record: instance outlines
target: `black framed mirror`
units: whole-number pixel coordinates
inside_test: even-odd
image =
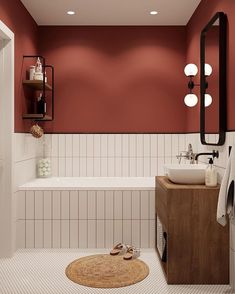
[[[227,98],[226,79],[226,49],[227,37],[226,39],[227,31],[227,16],[222,12],[217,12],[201,32],[200,47],[200,133],[201,143],[205,145],[223,145],[225,141],[226,123],[226,102]]]

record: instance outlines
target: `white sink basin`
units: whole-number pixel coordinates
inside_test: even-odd
[[[204,184],[205,182],[205,170],[207,166],[202,164],[170,164],[164,166],[165,170],[165,174],[168,178],[168,179],[174,183],[183,184]]]

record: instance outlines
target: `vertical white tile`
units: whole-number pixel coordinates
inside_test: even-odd
[[[87,135],[83,134],[80,134],[80,139],[79,137],[80,141],[80,146],[79,144],[80,148],[80,157],[86,157],[87,155]]]
[[[62,134],[57,135],[59,136],[59,143],[58,148],[59,146],[58,150],[59,148],[59,157],[65,157],[66,152],[65,145],[65,136],[66,135]]]
[[[105,223],[105,248],[112,248],[114,241],[113,243],[114,238],[113,233],[113,229],[114,223],[113,225],[113,220],[106,220]]]
[[[18,220],[16,223],[16,246],[17,250],[19,248],[25,248],[26,244],[25,243],[26,240],[25,231],[26,224],[25,226],[25,220]]]
[[[149,219],[149,192],[147,191],[141,191],[141,217],[142,221],[144,219],[146,219],[144,220]]]
[[[103,134],[99,135],[101,136],[101,157],[103,157],[107,158],[108,154],[108,138],[107,134]]]
[[[78,191],[70,191],[70,219],[74,220],[78,220],[78,214],[79,216],[78,211]]]
[[[145,157],[144,160],[143,176],[147,177],[151,176],[151,168],[150,161],[150,157]]]
[[[124,242],[123,241],[123,221],[121,220],[114,220],[114,242],[112,243],[116,244]]]
[[[115,177],[121,177],[122,175],[122,158],[120,157],[116,157],[115,160]]]
[[[88,227],[87,220],[79,220],[79,248],[87,248],[88,244]]]
[[[127,220],[131,219],[132,215],[132,191],[123,191],[123,219],[125,220]]]
[[[96,192],[97,198],[96,202],[97,204],[97,219],[102,220],[104,220],[105,216],[105,195],[104,191],[98,191]]]
[[[155,248],[155,220],[151,219],[149,222],[149,247],[151,248]]]
[[[79,239],[78,234],[78,220],[70,220],[70,248],[78,248],[78,237]]]
[[[177,134],[172,134],[172,146],[171,144],[172,149],[171,152],[173,157],[176,157],[179,153],[179,135]]]
[[[145,134],[143,138],[144,138],[144,157],[150,157],[151,155],[151,141],[150,136],[152,135],[148,134]]]
[[[55,220],[59,220],[61,216],[60,215],[61,204],[60,199],[60,191],[53,191],[52,194],[52,218]]]
[[[128,177],[130,173],[129,162],[129,158],[122,158],[122,172],[121,176],[126,177]]]
[[[138,248],[140,248],[141,244],[140,243],[140,231],[141,233],[140,226],[140,220],[132,220],[132,224],[131,222],[132,228],[132,245]]]
[[[33,248],[35,247],[34,234],[35,233],[34,230],[34,220],[26,220],[26,248]]]
[[[87,161],[85,157],[81,157],[80,160],[80,169],[79,173],[80,171],[80,176],[82,177],[86,177],[87,175]]]
[[[149,248],[149,220],[141,220],[141,248]]]
[[[158,151],[158,157],[164,157],[165,155],[164,136],[163,134],[158,134],[158,141],[157,139],[158,143],[158,149],[157,147]]]
[[[137,138],[135,134],[130,134],[129,137],[129,156],[132,157],[136,157],[137,155]]]
[[[65,177],[66,173],[66,166],[65,157],[60,157],[58,160],[58,173],[59,177]]]
[[[136,158],[133,158],[133,157],[129,159],[130,165],[129,174],[132,178],[133,177],[137,176],[137,162]]]
[[[70,206],[69,199],[69,191],[61,191],[61,219],[64,220],[68,220],[69,218],[69,210]]]
[[[96,220],[88,220],[88,242],[87,247],[90,248],[96,248],[96,238],[97,240],[96,235],[97,232],[96,227]]]
[[[91,177],[95,176],[94,175],[94,158],[90,157],[88,157],[87,160],[87,167],[86,176]]]
[[[113,219],[114,214],[113,209],[114,202],[113,201],[113,191],[105,191],[105,219],[109,220]]]
[[[26,219],[34,219],[34,209],[35,211],[34,202],[34,191],[26,191]]]
[[[73,157],[73,177],[79,177],[80,175],[80,162],[78,157]]]
[[[44,191],[43,194],[43,200],[44,198],[43,202],[44,206],[43,205],[44,220],[48,219],[46,220],[52,219],[52,192],[50,191]]]
[[[73,175],[73,158],[69,157],[65,159],[65,176],[68,177],[72,177]]]
[[[61,232],[60,220],[53,220],[52,223],[52,248],[60,248],[61,246],[60,242],[61,236],[60,232]]]
[[[99,157],[95,158],[94,159],[94,168],[93,173],[94,177],[98,177],[101,176],[101,158],[97,158]]]
[[[88,205],[87,201],[88,203],[87,191],[79,191],[79,219],[82,220],[86,220],[88,217]]]
[[[44,226],[43,231],[44,234],[43,239],[44,243],[43,241],[43,247],[46,248],[51,248],[52,246],[52,221],[50,220],[44,220],[43,225]]]
[[[96,191],[88,191],[88,220],[92,220],[96,219]]]
[[[154,191],[149,191],[149,219],[154,220],[155,220],[155,191],[153,190]]]
[[[44,206],[43,199],[43,191],[35,191],[35,219],[40,220],[44,219],[43,218],[43,210]]]
[[[157,134],[152,134],[150,135],[151,147],[150,145],[151,149],[150,147],[151,151],[151,157],[157,157],[158,155],[158,138]]]
[[[125,244],[129,244],[132,245],[132,231],[131,220],[123,220],[123,241]]]
[[[59,158],[57,157],[53,157],[51,158],[52,172],[52,176],[57,177],[59,176]]]
[[[52,134],[52,157],[57,157],[59,156],[58,143],[58,138],[59,138],[57,134]]]
[[[43,248],[43,220],[36,220],[35,223],[35,248]]]
[[[25,213],[25,191],[21,191],[17,192],[17,218],[23,220],[24,220],[26,216]]]
[[[165,164],[164,158],[158,158],[158,176],[163,176],[165,174],[164,169],[164,162]]]
[[[61,223],[61,248],[69,248],[69,241],[70,237],[69,235],[70,231],[69,226],[69,220],[62,220]]]
[[[172,155],[172,139],[171,134],[166,134],[164,135],[165,143],[164,142],[165,150],[165,157],[171,157]]]
[[[96,241],[97,245],[97,248],[105,248],[105,221],[103,220],[97,220],[97,237],[96,235],[97,239]]]
[[[101,135],[99,134],[95,134],[94,137],[94,157],[100,157],[101,155]]]
[[[94,155],[94,143],[93,134],[88,134],[87,137],[87,157],[93,157]]]
[[[136,172],[137,177],[143,177],[144,175],[144,158],[138,157],[136,161],[137,167],[137,174]]]
[[[72,141],[73,145],[72,144],[73,157],[79,157],[80,155],[80,139],[78,134],[74,134],[73,137]]]
[[[187,150],[186,145],[185,135],[183,134],[179,134],[179,152]]]
[[[140,191],[136,190],[133,190],[132,193],[132,219],[136,220],[140,219]]]
[[[150,176],[157,176],[158,174],[158,158],[156,157],[152,157],[151,159],[150,166],[151,164],[151,169]]]
[[[72,157],[73,155],[73,135],[71,134],[66,134],[65,137],[65,152],[66,150],[65,155],[67,157]]]
[[[118,220],[122,220],[123,216],[122,211],[123,213],[122,209],[123,205],[122,200],[122,191],[114,191],[114,219]]]
[[[109,134],[108,137],[108,157],[114,157],[115,155],[115,139],[114,134]]]
[[[125,157],[129,157],[129,135],[127,134],[122,134],[122,156]]]
[[[109,157],[108,160],[108,176],[110,177],[114,177],[115,175],[115,158],[113,157]]]
[[[137,157],[143,157],[144,155],[144,135],[142,134],[137,134],[136,137],[136,153]]]
[[[115,137],[115,157],[122,157],[122,135],[120,134],[116,134]]]
[[[108,161],[107,157],[103,157],[102,159],[101,157],[101,176],[104,177],[108,176]]]

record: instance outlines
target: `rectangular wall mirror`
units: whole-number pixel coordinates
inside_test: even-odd
[[[201,143],[205,145],[223,145],[225,141],[226,123],[226,34],[227,20],[226,15],[222,12],[217,12],[201,32],[200,49],[200,94],[201,98],[200,101],[200,131]]]

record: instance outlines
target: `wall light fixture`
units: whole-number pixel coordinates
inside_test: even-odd
[[[193,107],[198,103],[198,99],[197,95],[193,94],[193,90],[195,86],[200,86],[200,84],[195,84],[193,80],[193,78],[197,75],[198,71],[198,69],[196,65],[191,63],[185,66],[184,71],[185,75],[190,78],[189,79],[188,85],[189,93],[185,96],[184,101],[184,103],[189,107]],[[208,77],[212,74],[212,69],[211,65],[207,64],[205,64],[205,76]],[[207,94],[205,94],[205,107],[207,107],[212,103],[212,99],[211,95]],[[206,82],[206,90],[208,87],[208,82]]]

